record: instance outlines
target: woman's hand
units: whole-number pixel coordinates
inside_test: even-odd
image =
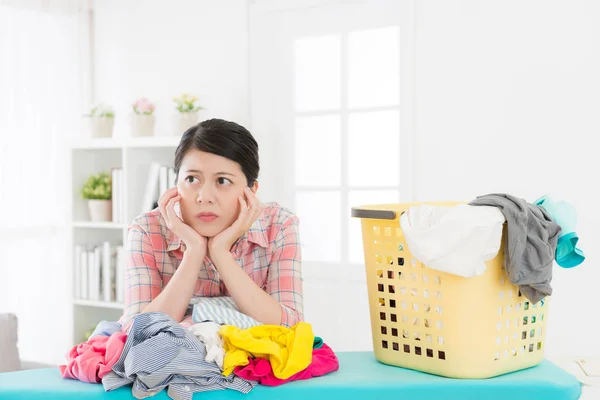
[[[163,194],[158,203],[160,211],[166,221],[168,228],[172,230],[186,245],[186,252],[191,251],[198,254],[203,259],[207,251],[207,239],[201,235],[195,230],[184,222],[176,213],[174,209],[175,203],[181,200],[181,196],[179,195],[176,187],[175,187],[168,190]]]
[[[213,261],[221,255],[230,252],[231,248],[236,241],[238,239],[247,232],[259,216],[261,205],[258,197],[247,186],[244,191],[244,196],[239,196],[240,209],[240,213],[237,219],[231,226],[215,236],[209,239],[208,244],[208,250]],[[246,197],[247,201],[243,198]]]

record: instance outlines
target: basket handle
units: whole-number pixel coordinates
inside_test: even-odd
[[[396,212],[391,210],[374,210],[362,209],[353,207],[351,210],[351,217],[360,218],[375,219],[392,220],[396,219]]]

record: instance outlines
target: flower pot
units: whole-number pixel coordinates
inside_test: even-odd
[[[172,116],[173,135],[178,136],[182,136],[185,131],[199,122],[199,112],[179,112]]]
[[[90,129],[92,138],[111,137],[112,133],[114,124],[114,117],[90,117]]]
[[[153,136],[154,132],[155,119],[154,115],[134,114],[131,119],[131,128],[130,133],[132,137]]]
[[[91,221],[96,222],[108,222],[112,221],[112,200],[95,200],[91,199],[93,200],[88,200],[88,206],[90,211]]]

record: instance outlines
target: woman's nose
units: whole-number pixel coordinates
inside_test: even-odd
[[[197,202],[200,203],[213,203],[214,201],[214,197],[212,189],[209,185],[205,184],[199,189],[198,193]]]

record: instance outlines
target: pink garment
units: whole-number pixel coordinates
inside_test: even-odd
[[[258,381],[260,384],[268,386],[277,386],[291,381],[304,380],[325,375],[331,372],[339,370],[339,363],[337,357],[331,349],[324,343],[321,348],[313,349],[312,362],[305,370],[299,372],[287,379],[283,380],[274,376],[270,362],[263,358],[249,358],[249,364],[245,366],[239,366],[235,368],[234,372],[237,376],[249,380]]]
[[[63,378],[76,379],[89,383],[100,383],[102,378],[112,370],[113,365],[117,362],[121,355],[127,338],[126,334],[122,332],[117,332],[109,337],[102,335],[95,336],[85,342],[73,347],[67,355],[68,364],[59,366],[60,371]]]

